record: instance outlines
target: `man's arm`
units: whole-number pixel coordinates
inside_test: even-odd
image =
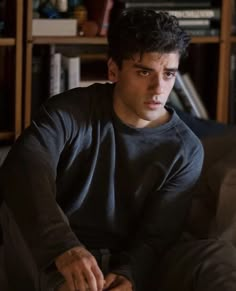
[[[33,121],[31,125],[22,135],[13,146],[1,170],[1,188],[7,205],[11,211],[14,217],[39,269],[45,271],[50,265],[55,263],[58,269],[68,282],[71,290],[75,290],[72,284],[75,278],[79,283],[80,290],[83,290],[83,280],[86,280],[89,284],[91,291],[102,290],[104,283],[103,275],[94,257],[87,251],[74,234],[65,218],[56,201],[56,189],[57,169],[61,154],[70,141],[73,136],[72,128],[76,128],[69,113],[54,109],[49,106],[43,106],[37,118]]]
[[[61,153],[67,141],[68,134],[65,129],[61,120],[62,118],[59,112],[50,112],[44,106],[38,117],[14,144],[1,169],[1,189],[7,205],[11,211],[30,250],[39,268],[44,268],[53,261],[56,256],[70,248],[81,244],[65,221],[56,203],[56,182],[57,168]]]

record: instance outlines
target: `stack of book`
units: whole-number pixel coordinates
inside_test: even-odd
[[[73,88],[87,86],[91,84],[96,82],[103,83],[107,82],[107,66],[106,61],[101,53],[99,55],[103,48],[99,48],[96,55],[94,49],[94,54],[90,54],[90,47],[78,50],[74,49],[70,49],[66,47],[61,46],[59,50],[56,45],[51,45],[49,55],[49,72],[50,76],[49,83],[49,96],[52,96]],[[39,70],[42,65],[40,59],[36,65],[36,71]],[[98,57],[98,60],[94,60],[94,57]]]
[[[195,36],[212,36],[219,35],[220,19],[221,15],[221,11],[219,7],[212,7],[210,0],[197,0],[199,1],[191,0],[188,1],[184,0],[169,1],[167,0],[157,0],[159,1],[151,0],[147,1],[141,0],[118,0],[123,3],[123,8],[148,8],[153,9],[158,12],[159,11],[165,11],[177,17],[179,21],[180,26],[182,26],[190,35]]]
[[[190,73],[186,73],[182,74],[179,72],[177,72],[174,87],[169,97],[168,102],[171,105],[179,110],[187,112],[196,117],[204,119],[209,119],[209,115],[203,102],[189,74]]]
[[[51,46],[50,61],[50,77],[49,92],[50,96],[52,96],[60,93],[66,90],[72,89],[76,87],[79,87],[80,83],[80,57],[78,56],[66,56],[61,54],[63,53],[55,51],[55,46]]]

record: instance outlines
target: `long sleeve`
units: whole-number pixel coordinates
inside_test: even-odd
[[[65,220],[56,203],[56,184],[57,168],[60,156],[68,140],[70,131],[65,127],[65,123],[69,129],[71,125],[71,120],[67,115],[42,107],[38,117],[22,135],[13,146],[4,164],[1,169],[1,188],[7,205],[14,217],[31,252],[39,267],[42,268],[51,263],[57,255],[70,248],[80,244],[80,243]]]

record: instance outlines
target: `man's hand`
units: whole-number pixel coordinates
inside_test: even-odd
[[[67,251],[56,258],[55,263],[58,270],[64,277],[66,281],[66,285],[67,285],[70,291],[87,291],[85,290],[94,291],[102,291],[104,286],[104,278],[102,273],[94,257],[90,252],[83,247],[79,246],[80,247],[75,247]]]
[[[110,273],[106,276],[105,281],[104,290],[115,291],[131,291],[133,290],[131,282],[125,277],[123,276],[111,273]]]

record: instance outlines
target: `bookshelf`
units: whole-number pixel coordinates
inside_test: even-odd
[[[23,24],[23,0],[8,0],[2,2],[1,8],[1,15],[5,25],[4,31],[0,38],[0,109],[1,107],[0,116],[0,144],[12,143],[19,135],[22,129],[22,46]],[[11,8],[15,6],[15,10]]]
[[[221,8],[220,31],[219,36],[192,36],[190,52],[186,67],[190,70],[190,74],[193,74],[192,78],[196,86],[199,90],[203,100],[209,101],[207,107],[210,111],[210,117],[218,121],[228,123],[228,109],[229,81],[230,49],[232,43],[236,43],[236,38],[230,35],[232,15],[232,0],[221,0],[223,1],[212,0],[213,6]],[[33,52],[35,47],[43,47],[53,45],[62,45],[77,46],[90,45],[95,46],[107,44],[105,37],[82,37],[78,36],[72,37],[46,37],[42,36],[32,37],[32,1],[26,0],[26,36],[24,41],[25,53],[25,59],[24,68],[25,73],[24,80],[24,116],[23,123],[24,127],[29,125],[31,118],[32,90],[32,64]],[[204,59],[198,52],[196,60],[196,54],[191,52],[197,51],[199,47],[207,50],[207,54]],[[208,63],[208,56],[210,59],[210,63]],[[91,59],[96,57],[91,55]],[[210,81],[208,76],[211,76]]]
[[[232,7],[231,8],[232,13],[229,16],[228,22],[230,23],[230,28],[232,29],[229,29],[226,35],[228,45],[226,48],[227,52],[229,55],[228,63],[227,65],[229,69],[227,70],[229,81],[227,84],[228,85],[227,89],[228,95],[227,94],[228,119],[229,123],[234,124],[236,124],[236,94],[235,96],[236,88],[236,1],[232,0],[231,3]]]

